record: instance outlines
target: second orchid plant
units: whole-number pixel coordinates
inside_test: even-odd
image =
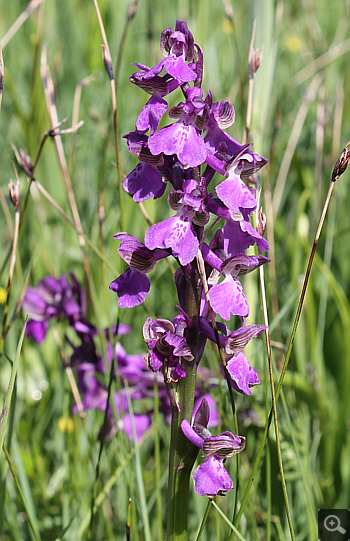
[[[120,241],[119,254],[130,267],[110,284],[110,289],[117,293],[119,307],[132,308],[144,302],[150,289],[149,274],[159,260],[172,256],[179,265],[174,275],[178,298],[175,320],[147,318],[142,331],[148,347],[147,362],[149,369],[162,375],[171,405],[171,434],[168,493],[168,540],[187,539],[187,514],[190,475],[200,448],[205,459],[193,473],[194,489],[197,494],[211,497],[224,494],[233,488],[233,483],[223,464],[225,459],[244,450],[245,438],[227,431],[214,436],[207,430],[210,414],[208,401],[203,399],[193,419],[197,372],[207,339],[213,341],[221,349],[222,373],[235,391],[249,395],[253,386],[259,384],[259,377],[242,352],[247,343],[265,330],[265,325],[244,325],[249,313],[249,306],[239,278],[270,260],[262,252],[268,251],[268,244],[263,237],[263,227],[255,229],[250,220],[257,206],[255,188],[249,185],[249,178],[268,162],[251,150],[251,144],[241,145],[225,131],[235,120],[234,107],[226,101],[214,102],[210,90],[205,97],[201,88],[203,76],[203,54],[184,21],[176,21],[175,31],[168,27],[162,32],[160,45],[164,58],[153,69],[138,63],[130,81],[151,96],[137,118],[135,130],[125,135],[129,151],[140,159],[137,166],[124,180],[123,187],[137,203],[151,198],[159,199],[167,192],[167,200],[173,215],[161,222],[153,224],[145,233],[144,243],[125,232],[116,233],[115,238]],[[176,91],[182,94],[181,102],[168,110],[168,103],[164,98]],[[229,322],[236,315],[241,325],[233,332],[216,317]],[[173,122],[159,129],[159,124],[167,111]],[[258,255],[246,255],[246,249],[257,244]]]

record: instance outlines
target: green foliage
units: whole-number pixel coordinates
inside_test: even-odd
[[[146,101],[143,92],[128,82],[135,61],[152,66],[160,59],[159,36],[164,27],[174,27],[175,19],[184,19],[204,52],[205,66],[204,90],[211,88],[215,101],[230,100],[236,108],[236,121],[229,133],[239,141],[244,134],[248,91],[247,60],[253,22],[256,16],[255,48],[264,49],[263,61],[255,77],[251,136],[255,149],[270,160],[261,177],[261,203],[267,216],[267,233],[272,261],[265,274],[276,382],[284,359],[307,261],[334,163],[350,134],[350,94],[348,3],[333,0],[331,11],[327,2],[274,2],[270,0],[220,3],[201,0],[169,2],[142,0],[122,42],[128,7],[126,0],[101,1],[100,6],[114,66],[121,54],[120,70],[116,70],[118,126],[121,171],[124,177],[137,162],[127,151],[122,134],[132,131],[139,111]],[[106,444],[99,462],[99,479],[94,481],[100,446],[97,433],[104,417],[102,411],[87,411],[85,419],[72,414],[73,399],[58,344],[68,330],[58,322],[40,347],[24,340],[10,411],[5,441],[27,507],[26,511],[3,451],[0,462],[0,535],[4,541],[34,539],[28,517],[41,539],[75,541],[82,539],[126,539],[126,521],[130,520],[131,540],[161,539],[161,522],[166,520],[167,463],[169,452],[169,427],[159,415],[139,446],[129,442],[122,431]],[[40,72],[40,57],[45,46],[54,84],[58,119],[69,118],[61,129],[71,126],[75,87],[86,77],[95,76],[82,90],[78,119],[85,122],[76,134],[63,135],[63,144],[84,233],[120,274],[124,268],[112,236],[122,228],[142,238],[147,225],[140,209],[125,192],[120,205],[110,87],[101,56],[101,36],[93,1],[44,1],[10,37],[2,41],[5,73],[0,125],[1,171],[0,175],[1,281],[5,301],[14,226],[14,211],[7,194],[7,183],[19,173],[22,213],[29,179],[15,162],[11,144],[26,151],[34,162],[44,133],[51,127]],[[336,184],[325,227],[320,240],[303,311],[278,408],[282,456],[296,540],[316,539],[317,508],[348,507],[350,490],[350,304],[350,215],[347,208],[348,172]],[[59,275],[72,270],[87,289],[87,281],[77,233],[33,184],[19,238],[7,318],[9,323],[22,294],[29,273],[29,284],[34,285],[47,274]],[[118,311],[116,296],[107,287],[116,276],[88,245],[86,249],[93,289],[88,315],[100,329],[115,323],[117,319],[132,326],[134,332],[121,340],[128,353],[143,353],[142,326],[147,314],[170,319],[175,315],[175,289],[170,268],[162,260],[151,276],[152,288],[144,307]],[[289,540],[289,535],[277,462],[275,433],[273,427],[238,530],[246,540]],[[263,381],[250,397],[237,397],[240,434],[247,437],[246,451],[240,455],[239,507],[270,408],[270,394],[266,353],[260,342],[249,350],[249,357]],[[72,220],[72,216],[53,140],[47,140],[34,176]],[[0,370],[0,404],[4,401],[25,315],[20,310],[1,345]],[[223,431],[234,427],[226,388],[218,370],[218,357],[209,347],[204,360],[219,380],[216,396],[222,415]],[[228,540],[231,528],[212,504],[201,540]],[[0,0],[0,36],[4,36],[28,3],[20,0]],[[208,502],[193,493],[190,500],[189,539],[195,539]],[[259,287],[255,277],[248,284],[255,302],[251,322],[262,323]],[[147,200],[144,206],[152,222],[166,217],[166,206]],[[214,502],[231,522],[234,492]],[[101,230],[98,217],[100,191],[103,195],[104,217]],[[318,73],[313,96],[307,101],[307,91]],[[230,460],[226,465],[235,479],[236,461]],[[91,528],[91,503],[94,494],[94,520]],[[35,390],[42,392],[41,400],[32,399]],[[233,19],[226,16],[232,3]],[[282,187],[279,205],[276,187]]]

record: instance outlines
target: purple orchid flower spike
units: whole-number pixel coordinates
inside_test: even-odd
[[[193,473],[194,487],[195,492],[199,495],[213,497],[217,495],[222,495],[233,489],[233,483],[228,473],[223,464],[223,460],[228,458],[242,451],[245,447],[245,438],[240,436],[233,435],[231,432],[227,431],[222,432],[216,436],[212,436],[207,428],[210,415],[208,402],[204,398],[194,418],[193,428],[187,420],[182,421],[181,426],[182,432],[193,444],[202,449],[202,455],[205,459]]]

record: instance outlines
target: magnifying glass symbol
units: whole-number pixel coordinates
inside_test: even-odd
[[[338,531],[342,534],[346,534],[346,530],[341,526],[340,519],[335,515],[329,515],[325,518],[324,523],[324,525],[326,529],[330,532]]]

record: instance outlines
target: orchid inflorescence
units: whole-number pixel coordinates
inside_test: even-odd
[[[146,319],[143,332],[148,348],[147,365],[153,371],[162,374],[182,430],[192,444],[212,451],[204,451],[205,461],[194,474],[196,492],[212,496],[226,492],[233,487],[222,470],[222,444],[228,448],[227,457],[244,449],[244,438],[225,432],[215,438],[205,432],[198,434],[196,417],[192,428],[189,423],[188,402],[193,412],[193,396],[181,397],[181,382],[200,362],[207,338],[217,344],[227,356],[222,371],[227,371],[231,385],[236,391],[249,395],[253,386],[259,384],[259,377],[242,352],[250,339],[259,336],[266,329],[264,325],[243,325],[249,314],[249,306],[239,278],[270,260],[260,252],[268,250],[268,244],[263,237],[263,226],[257,231],[251,223],[252,214],[257,208],[255,188],[249,185],[249,178],[268,162],[250,149],[251,144],[240,145],[225,130],[235,121],[235,110],[229,102],[214,102],[209,90],[205,98],[201,88],[203,77],[203,54],[184,21],[176,21],[175,31],[168,27],[161,35],[160,47],[165,58],[152,68],[136,63],[138,71],[130,76],[130,81],[151,96],[136,120],[135,130],[125,135],[129,151],[139,158],[139,162],[122,184],[137,204],[151,198],[160,199],[169,185],[167,200],[174,215],[149,227],[145,234],[144,243],[124,231],[113,236],[120,241],[119,254],[129,266],[126,271],[111,283],[110,289],[118,294],[118,307],[131,308],[144,303],[150,289],[149,274],[159,260],[172,256],[179,264],[174,276],[178,297],[178,313],[172,322],[165,319]],[[175,91],[182,91],[183,101],[169,110],[169,117],[176,121],[159,128],[160,123],[169,107],[164,98]],[[232,332],[218,320],[213,327],[212,314],[228,322],[232,316],[239,316],[242,326]],[[205,264],[205,279],[208,285],[208,297],[196,262],[199,253]],[[246,250],[256,243],[259,255],[247,255]],[[208,404],[203,400],[204,418],[209,419]]]
[[[174,466],[172,477],[178,475],[191,454],[190,472],[200,447],[205,459],[193,474],[195,492],[201,495],[222,495],[233,488],[233,483],[223,464],[224,460],[245,449],[245,438],[225,431],[213,437],[207,427],[219,425],[219,416],[205,368],[199,366],[208,339],[221,349],[221,371],[235,391],[250,396],[252,387],[260,383],[258,375],[242,352],[251,339],[260,336],[266,327],[262,325],[244,325],[250,309],[239,279],[270,260],[260,252],[269,250],[264,237],[264,218],[256,230],[250,222],[257,205],[255,189],[248,181],[267,161],[251,150],[251,144],[241,145],[225,131],[235,120],[234,107],[226,101],[214,102],[210,90],[205,97],[201,89],[203,76],[203,54],[184,21],[177,21],[174,32],[168,27],[161,35],[161,50],[165,58],[152,69],[140,63],[129,80],[151,96],[137,118],[135,130],[125,135],[129,151],[138,157],[139,162],[123,183],[124,190],[137,202],[162,198],[169,184],[167,200],[174,215],[148,228],[143,242],[123,231],[113,237],[121,243],[118,252],[129,267],[109,285],[117,293],[119,308],[132,308],[144,303],[150,289],[149,273],[154,269],[158,261],[172,256],[179,263],[174,278],[178,298],[177,315],[171,320],[147,317],[143,327],[143,336],[148,348],[146,363],[141,355],[128,355],[120,343],[111,344],[111,330],[103,330],[107,346],[107,366],[99,354],[95,341],[99,331],[88,319],[86,294],[73,273],[55,278],[47,276],[34,288],[28,288],[22,305],[30,317],[26,333],[40,344],[44,339],[51,319],[65,319],[75,332],[79,342],[66,338],[73,351],[70,364],[76,370],[84,409],[97,408],[108,413],[103,431],[105,439],[112,437],[119,427],[133,440],[132,423],[138,440],[150,426],[152,409],[144,405],[152,395],[155,378],[159,386],[159,407],[172,428],[171,445],[178,450],[181,437],[186,442]],[[113,397],[119,417],[117,423],[108,399],[106,371],[114,356],[122,387]],[[169,106],[164,98],[175,91],[182,91],[183,101],[169,110],[169,117],[176,122],[158,128]],[[225,322],[238,315],[241,326],[232,331],[221,321],[217,321],[218,316]],[[132,329],[124,324],[112,329],[117,339]],[[141,405],[130,419],[129,399]],[[258,246],[258,255],[247,255],[245,250],[254,245]],[[196,376],[200,371],[205,385],[199,386]],[[170,501],[175,493],[171,487],[175,481],[170,479]],[[181,385],[190,378],[190,386]]]

